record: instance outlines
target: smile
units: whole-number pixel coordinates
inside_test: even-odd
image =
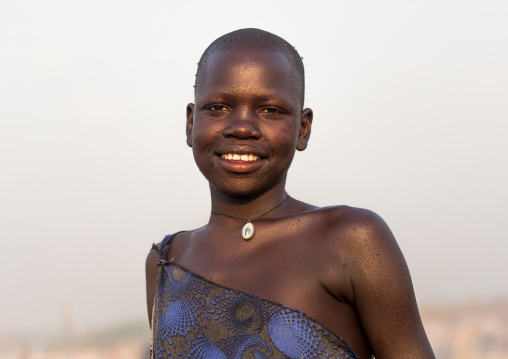
[[[221,157],[227,160],[237,161],[241,161],[250,162],[255,161],[259,159],[259,157],[251,154],[238,154],[230,153],[226,154],[222,154]]]

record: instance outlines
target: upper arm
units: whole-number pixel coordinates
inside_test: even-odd
[[[391,358],[435,358],[425,332],[419,313],[408,268],[398,245],[390,230],[384,221],[374,213],[363,210],[356,210],[360,212],[352,220],[354,230],[351,231],[350,255],[354,257],[356,265],[350,274],[350,278],[354,293],[354,305],[369,343],[372,349],[376,359]]]
[[[147,302],[148,318],[151,327],[152,319],[152,313],[155,295],[156,293],[158,269],[157,263],[159,259],[159,254],[156,249],[152,249],[149,253],[146,260],[146,282]]]

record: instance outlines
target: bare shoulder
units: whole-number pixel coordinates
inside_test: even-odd
[[[348,284],[347,300],[355,308],[368,341],[376,358],[412,357],[425,358],[435,358],[427,338],[421,321],[407,264],[401,251],[389,227],[379,215],[369,210],[344,206],[317,209],[314,218],[323,229],[325,241],[321,242],[326,248],[328,259],[325,265],[333,266],[332,270],[342,274]]]
[[[375,233],[382,235],[392,235],[385,221],[376,213],[367,209],[342,205],[336,206],[324,207],[313,209],[307,213],[313,214],[327,227],[331,234],[342,236],[347,233],[352,240],[365,239],[365,235]]]
[[[352,255],[355,260],[364,265],[368,262],[372,264],[373,258],[378,262],[385,255],[392,257],[398,257],[402,255],[395,239],[388,225],[379,215],[372,211],[365,209],[345,206],[329,207],[328,210],[330,213],[329,225],[331,235],[338,239],[342,242],[341,248],[347,253]]]
[[[369,295],[381,289],[389,288],[406,292],[409,297],[414,298],[413,290],[408,268],[403,255],[392,232],[386,222],[376,213],[367,209],[342,206],[329,208],[331,215],[330,234],[335,240],[340,242],[340,250],[348,269],[347,272],[355,293],[354,302],[360,305],[361,295]],[[393,276],[388,275],[390,272]]]
[[[398,248],[394,237],[390,229],[384,220],[376,213],[367,209],[351,207],[350,206],[335,206],[316,208],[306,212],[312,227],[320,233],[319,238],[324,241],[320,244],[326,246],[327,250],[344,252],[358,253],[358,251],[367,251],[375,254],[380,252],[375,249],[381,249]]]
[[[335,252],[339,255],[350,259],[351,264],[356,263],[363,267],[374,259],[377,261],[384,255],[388,254],[397,257],[402,257],[400,250],[394,237],[388,225],[379,215],[372,211],[365,209],[346,206],[335,206],[316,209],[308,212],[312,219],[316,227],[321,228],[322,235],[319,237],[324,241],[320,244],[326,247],[327,251]]]

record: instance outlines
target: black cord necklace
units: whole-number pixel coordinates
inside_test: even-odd
[[[290,196],[286,196],[286,198],[279,204],[275,207],[264,213],[252,219],[246,219],[225,214],[212,211],[211,212],[212,214],[225,216],[236,220],[246,222],[242,229],[241,234],[242,234],[242,238],[246,241],[250,240],[253,236],[255,231],[255,228],[252,222],[253,221],[258,219],[280,207],[289,197]]]

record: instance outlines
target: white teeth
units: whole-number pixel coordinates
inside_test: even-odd
[[[258,160],[259,157],[251,154],[241,154],[243,155],[237,154],[229,153],[227,154],[222,154],[222,158],[226,159],[227,160],[244,161],[249,162]]]

